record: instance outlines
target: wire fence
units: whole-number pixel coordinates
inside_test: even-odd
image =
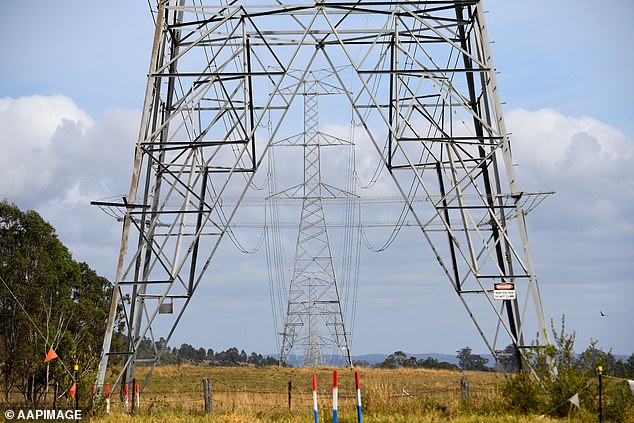
[[[361,388],[363,405],[365,409],[373,410],[425,408],[434,407],[439,408],[452,407],[462,403],[468,403],[477,406],[499,398],[497,383],[472,383],[467,389],[458,381],[455,386],[443,387],[429,387],[389,384],[372,384]],[[218,380],[212,380],[210,402],[214,413],[270,413],[274,411],[311,412],[313,405],[312,390],[306,386],[294,384],[290,381],[279,383],[277,388],[269,389],[253,389]],[[151,412],[167,408],[172,408],[202,412],[205,408],[205,401],[203,384],[200,380],[195,386],[146,389],[140,397],[140,409]],[[356,409],[356,390],[354,386],[346,387],[340,385],[338,389],[339,409]],[[318,389],[318,402],[320,410],[332,409],[332,387],[324,385]],[[118,394],[112,396],[112,410],[125,406]]]
[[[126,404],[124,385],[120,385],[110,392],[110,410],[114,413],[134,411],[144,413],[160,412],[168,409],[202,413],[208,408],[219,414],[243,413],[247,415],[289,412],[296,413],[311,413],[313,408],[311,372],[271,371],[259,374],[257,369],[244,369],[240,372],[215,373],[203,368],[193,368],[166,374],[160,374],[140,393],[137,405],[134,388],[128,389],[128,399]],[[363,408],[369,411],[442,409],[455,407],[465,403],[475,407],[499,399],[499,379],[494,375],[466,377],[455,373],[442,374],[417,372],[407,373],[391,372],[362,374],[361,393]],[[356,390],[353,373],[340,372],[341,377],[338,388],[339,409],[353,411],[356,407]],[[332,369],[317,370],[319,381],[317,392],[319,410],[332,410]],[[53,400],[51,393],[45,398],[41,397],[38,406],[49,408],[67,408],[74,403],[66,391]],[[93,401],[94,389],[85,384],[80,388],[81,405],[84,409],[102,405]],[[11,404],[0,402],[0,407],[5,409],[26,406],[19,393],[15,392]],[[204,379],[211,380],[209,388],[204,390]],[[209,394],[207,405],[205,394],[208,390]]]
[[[137,400],[134,389],[130,389],[127,404],[122,386],[110,393],[110,409],[113,414],[132,412],[144,414],[170,410],[176,412],[255,415],[269,416],[290,413],[294,415],[311,415],[313,408],[313,397],[310,371],[244,369],[237,371],[222,369],[187,368],[158,376],[155,383],[149,383]],[[364,412],[382,414],[423,415],[431,411],[454,412],[465,407],[474,410],[484,410],[504,402],[502,391],[504,380],[502,376],[488,373],[457,373],[388,371],[374,370],[362,374],[361,393]],[[338,388],[339,411],[353,414],[356,407],[356,391],[353,372],[340,372],[341,376]],[[67,390],[51,388],[48,393],[38,398],[37,408],[73,409],[74,401]],[[332,369],[319,369],[318,374],[319,383],[317,390],[319,411],[328,413],[332,408]],[[7,395],[0,399],[0,410],[27,408],[34,404],[27,404],[24,395],[13,389],[7,402]],[[82,384],[78,392],[81,396],[80,407],[86,410],[94,407],[102,409],[104,398],[95,403],[94,392],[90,385]],[[598,381],[592,378],[586,387],[577,393],[582,396],[582,408],[596,409],[596,398],[587,396],[587,390],[597,390]],[[608,414],[621,400],[620,393],[604,388],[603,401]],[[616,386],[630,388],[634,396],[634,381],[606,376]],[[578,407],[579,399],[574,397],[561,399],[564,405],[570,402]],[[204,380],[209,380],[208,388],[204,389]],[[544,413],[549,414],[552,410],[544,409]]]

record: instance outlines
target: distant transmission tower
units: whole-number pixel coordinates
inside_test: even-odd
[[[496,357],[509,344],[519,365],[533,333],[541,346],[549,342],[537,279],[533,267],[525,221],[526,211],[541,200],[542,194],[524,192],[518,185],[504,120],[481,0],[386,1],[324,1],[306,2],[286,0],[264,3],[242,1],[158,0],[156,26],[130,188],[124,199],[97,202],[124,222],[112,301],[96,383],[101,389],[110,357],[119,357],[123,364],[114,384],[132,380],[139,362],[155,367],[200,285],[213,289],[216,275],[207,272],[224,237],[234,239],[231,224],[272,145],[299,132],[295,103],[310,89],[314,69],[329,69],[342,107],[320,111],[321,122],[338,120],[342,108],[352,112],[358,139],[370,146],[402,202],[403,209],[438,263],[440,276],[456,294],[491,353]],[[336,301],[331,282],[312,279],[298,249],[298,290],[307,300],[291,299],[285,346],[299,339],[292,334],[300,315],[300,302]],[[309,211],[318,212],[319,185],[306,180],[305,228],[324,230],[318,215],[310,226]],[[111,350],[118,315],[124,319],[123,349]],[[307,341],[309,361],[314,362],[320,343]],[[345,337],[345,328],[333,319],[332,334]],[[140,355],[139,346],[148,339],[153,350]],[[321,338],[314,326],[303,337]],[[319,148],[306,148],[306,154],[319,154]],[[320,278],[329,271],[325,264]],[[308,254],[317,257],[311,245]]]
[[[301,364],[307,366],[318,366],[337,362],[336,357],[330,357],[334,347],[335,355],[343,357],[347,365],[352,365],[349,341],[349,334],[346,330],[341,300],[323,206],[324,199],[347,198],[354,195],[323,183],[321,173],[321,148],[325,146],[350,145],[350,142],[319,131],[319,96],[342,91],[321,83],[311,71],[301,82],[304,100],[304,133],[274,143],[273,146],[302,146],[304,154],[304,183],[274,195],[272,199],[297,199],[302,201],[302,208],[285,318],[283,325],[280,359],[281,363],[287,363],[293,350],[298,354],[302,354]]]

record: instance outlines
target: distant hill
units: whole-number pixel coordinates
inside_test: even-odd
[[[375,364],[383,362],[386,358],[388,354],[366,354],[364,355],[353,355],[352,358],[353,361],[366,361],[371,365],[375,365]]]

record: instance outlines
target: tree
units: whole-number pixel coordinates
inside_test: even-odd
[[[615,376],[623,378],[627,378],[630,379],[634,378],[634,352],[624,361],[623,359],[619,359],[615,371]]]
[[[112,286],[106,279],[98,276],[87,264],[75,262],[67,248],[59,241],[53,227],[33,211],[22,212],[15,206],[3,201],[0,205],[0,367],[4,384],[5,400],[10,401],[10,393],[12,386],[21,392],[27,404],[37,404],[45,394],[47,383],[59,382],[63,385],[70,386],[71,375],[67,368],[75,364],[79,365],[82,376],[95,368],[105,328]],[[52,345],[60,358],[45,365],[42,360]]]
[[[235,366],[241,363],[246,363],[246,354],[244,351],[240,352],[236,347],[231,347],[225,351],[216,353],[215,357],[219,365],[230,366]]]
[[[279,366],[280,363],[279,360],[273,357],[269,356],[267,356],[264,360],[262,364],[262,366]]]
[[[163,365],[172,364],[178,364],[178,359],[177,355],[178,351],[176,348],[170,349],[167,345],[167,341],[163,337],[159,337],[161,338],[155,342],[155,347],[156,351],[163,351],[160,357],[159,363]]]
[[[459,366],[445,362],[441,362],[431,357],[417,360],[414,356],[408,356],[402,351],[397,351],[392,354],[388,355],[384,361],[376,366],[378,367],[395,368],[405,367],[406,368],[421,368],[436,369],[457,370]]]
[[[392,354],[388,355],[387,357],[381,365],[381,367],[394,368],[399,368],[404,366],[408,359],[407,355],[402,351],[397,351]]]
[[[195,356],[195,360],[198,362],[202,361],[206,359],[206,350],[202,347],[200,347],[197,351]]]
[[[457,351],[457,357],[459,361],[459,366],[462,370],[479,371],[488,371],[491,369],[486,366],[487,361],[489,360],[477,354],[473,354],[471,348],[467,346]]]
[[[177,354],[179,361],[193,361],[195,360],[197,355],[197,351],[193,346],[189,344],[183,343],[179,349]]]
[[[453,370],[457,370],[460,368],[454,364],[442,361],[442,362],[432,357],[428,357],[424,359],[419,359],[416,364],[416,367],[420,368],[435,369]]]
[[[261,354],[258,354],[254,352],[253,351],[248,359],[248,364],[251,364],[256,366],[260,366],[263,360],[263,358]]]
[[[613,374],[617,367],[616,359],[611,351],[606,352],[599,348],[597,348],[598,341],[591,338],[590,345],[578,356],[576,366],[581,369],[585,369],[590,374],[594,375],[597,367],[602,365],[604,374]]]

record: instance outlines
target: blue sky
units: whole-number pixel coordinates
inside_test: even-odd
[[[558,321],[565,314],[570,329],[577,332],[577,348],[585,348],[591,339],[598,339],[601,347],[625,354],[634,352],[634,213],[634,88],[631,76],[633,72],[634,2],[610,0],[597,5],[589,0],[515,2],[492,0],[485,2],[490,36],[496,66],[521,187],[526,190],[554,190],[558,192],[528,216],[529,235],[547,319]],[[153,26],[147,2],[115,0],[106,4],[76,0],[60,2],[28,0],[7,3],[0,18],[0,146],[0,196],[24,208],[34,208],[53,224],[74,255],[111,279],[114,274],[120,226],[87,202],[127,191],[148,65]],[[413,261],[396,272],[398,282],[389,287],[370,282],[374,265],[388,266],[392,259],[388,253],[378,256],[364,252],[354,345],[355,353],[391,352],[399,349],[411,352],[453,352],[466,345],[484,353],[485,348],[453,293],[446,289],[423,291],[417,276],[427,271]],[[275,352],[267,285],[252,282],[266,277],[263,255],[246,256],[227,250],[220,259],[240,267],[242,276],[232,284],[199,293],[174,339],[175,346],[183,342],[220,349],[236,346],[255,352]],[[414,237],[406,231],[392,247],[406,252]],[[218,275],[230,272],[231,266],[218,266]],[[199,331],[199,321],[208,322],[206,332]],[[601,318],[599,309],[609,315]]]

